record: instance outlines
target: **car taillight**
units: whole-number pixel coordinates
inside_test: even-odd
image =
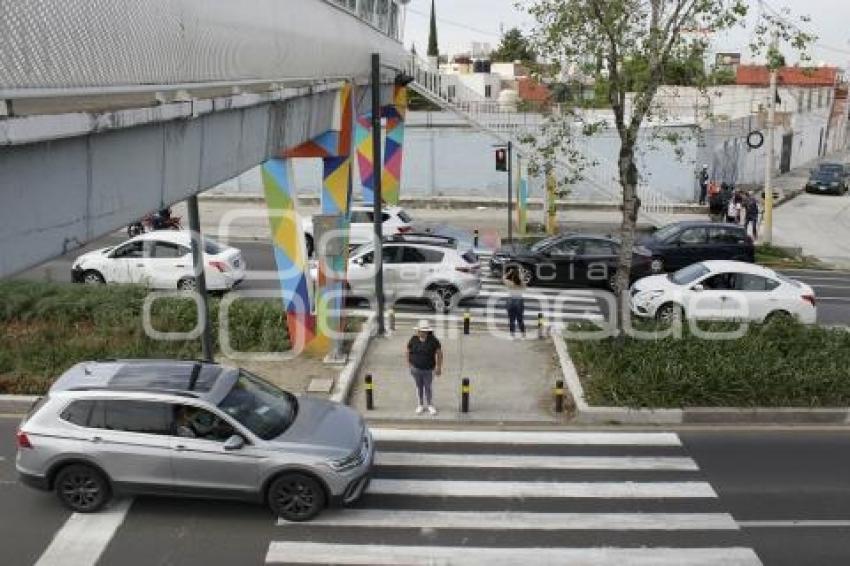
[[[20,430],[16,432],[17,446],[20,448],[25,448],[29,449],[34,448],[30,441],[26,433]]]
[[[224,272],[227,270],[227,266],[225,262],[219,261],[209,261],[208,263],[210,267],[214,267],[215,268],[220,272]]]
[[[477,272],[480,268],[480,266],[476,264],[475,265],[463,266],[456,266],[456,270],[463,273],[473,273]]]
[[[807,294],[801,296],[801,299],[809,304],[814,307],[816,306],[816,298],[814,294]]]
[[[408,233],[413,231],[413,227],[411,226],[402,226],[397,228],[397,230],[399,234],[403,234]]]

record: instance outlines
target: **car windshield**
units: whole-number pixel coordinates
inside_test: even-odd
[[[247,428],[258,437],[264,440],[269,440],[281,435],[287,430],[294,420],[297,412],[297,402],[294,396],[266,382],[260,378],[241,369],[232,389],[217,406]]]
[[[669,275],[669,279],[674,283],[678,285],[686,285],[709,273],[710,271],[706,266],[701,263],[697,263],[684,268],[683,268],[676,272]]]
[[[666,241],[668,239],[678,231],[678,226],[674,224],[673,225],[669,225],[662,228],[652,234],[652,239],[662,242]]]

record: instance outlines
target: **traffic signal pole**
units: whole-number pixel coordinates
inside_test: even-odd
[[[510,140],[507,145],[508,192],[508,201],[507,205],[508,215],[508,241],[512,244],[513,236],[513,168],[512,143]]]
[[[384,316],[385,305],[383,271],[382,244],[383,238],[382,221],[382,201],[381,112],[381,90],[380,57],[378,53],[373,53],[371,59],[372,130],[373,154],[373,214],[375,242],[374,265],[376,270],[375,277],[375,289],[377,308],[377,330],[379,336],[384,336],[386,332]]]

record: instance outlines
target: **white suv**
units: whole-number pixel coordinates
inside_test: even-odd
[[[374,209],[372,205],[363,203],[351,205],[351,218],[349,244],[353,247],[372,242],[374,237]],[[390,235],[407,233],[413,230],[412,223],[413,219],[406,211],[397,206],[389,206],[382,209],[383,227],[383,234]],[[304,231],[308,255],[312,257],[315,247],[314,230],[312,217],[302,219],[302,226]]]
[[[383,271],[385,296],[391,301],[402,299],[426,299],[436,312],[448,312],[462,300],[476,297],[481,289],[481,270],[477,256],[470,250],[458,249],[457,242],[451,238],[422,235],[397,235],[386,238],[383,244]],[[356,249],[349,260],[347,287],[350,296],[360,298],[374,298],[374,245],[367,244]],[[315,280],[315,267],[312,271]]]
[[[144,284],[151,288],[166,289],[194,290],[196,283],[193,274],[193,260],[191,252],[191,237],[189,231],[153,231],[133,238],[117,246],[95,250],[79,256],[72,265],[72,281],[87,284],[121,283]],[[208,238],[204,238],[204,259],[207,288],[212,291],[225,291],[232,288],[245,278],[246,268],[240,249],[226,246]]]

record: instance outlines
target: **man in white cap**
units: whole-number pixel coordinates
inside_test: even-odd
[[[407,359],[411,374],[416,384],[418,404],[416,410],[416,414],[421,414],[427,409],[431,415],[436,415],[437,411],[433,404],[432,383],[434,374],[441,375],[443,358],[440,341],[433,334],[433,330],[427,320],[421,320],[415,328],[416,334],[412,336],[407,345]]]
[[[704,164],[701,171],[699,175],[699,181],[700,189],[699,204],[703,206],[706,202],[706,199],[709,180],[708,164]]]

